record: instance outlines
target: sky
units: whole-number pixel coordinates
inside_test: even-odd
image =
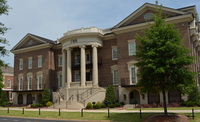
[[[31,33],[40,36],[53,40],[56,40],[62,37],[64,33],[70,30],[76,29],[84,27],[92,27],[94,26],[102,29],[111,28],[117,24],[145,3],[155,3],[155,0],[7,0],[7,3],[10,7],[9,11],[9,15],[0,15],[0,22],[4,23],[6,27],[10,28],[4,36],[0,35],[1,37],[5,37],[9,42],[9,46],[5,46],[7,50],[11,50],[27,33]],[[178,8],[186,7],[187,6],[196,5],[198,14],[200,11],[200,0],[159,0],[159,4],[161,4],[164,6],[177,9]],[[9,56],[0,57],[2,59],[11,66],[14,66],[14,56],[10,51]]]

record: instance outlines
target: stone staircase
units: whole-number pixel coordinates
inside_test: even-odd
[[[85,106],[86,106],[88,102],[98,102],[98,101],[102,102],[104,100],[105,96],[105,94],[106,90],[103,88],[96,86],[92,86],[94,87],[87,88],[82,92],[75,95],[72,95],[68,98],[70,99],[65,99],[65,98],[61,96],[59,92],[56,94],[57,93],[52,94],[56,96],[53,97],[56,98],[55,102],[53,103],[55,104],[50,107],[51,108],[63,108],[74,109],[78,109],[85,108]]]

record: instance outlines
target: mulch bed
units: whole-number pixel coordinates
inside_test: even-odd
[[[190,120],[187,116],[180,114],[171,114],[167,116],[159,114],[157,115],[153,115],[146,118],[143,122],[190,122]]]

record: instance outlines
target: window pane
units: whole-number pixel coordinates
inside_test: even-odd
[[[118,83],[118,70],[114,70],[113,73],[113,75],[114,79],[113,77],[114,81],[114,84],[117,85]]]
[[[132,67],[131,70],[131,80],[133,84],[136,83],[136,76],[135,67]]]
[[[112,51],[112,57],[113,59],[117,59],[118,57],[118,53],[117,48],[113,48]]]
[[[133,42],[131,43],[129,43],[129,55],[135,55],[136,53],[135,43]]]

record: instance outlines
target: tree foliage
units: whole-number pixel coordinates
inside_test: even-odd
[[[3,87],[3,84],[2,83],[3,79],[1,67],[6,66],[8,65],[6,64],[5,63],[1,58],[3,56],[7,55],[8,53],[8,51],[6,50],[4,45],[7,45],[8,43],[8,42],[5,38],[1,37],[2,36],[5,34],[8,29],[8,27],[7,29],[1,21],[0,23],[0,89],[4,88]],[[8,13],[9,6],[7,5],[7,1],[5,0],[0,0],[0,15],[7,15]]]
[[[44,89],[44,90],[42,94],[42,101],[41,99],[42,104],[46,106],[47,102],[50,101],[50,93],[49,89]]]
[[[178,30],[176,30],[173,24],[166,24],[165,20],[163,19],[163,15],[160,6],[160,10],[157,7],[155,15],[150,19],[153,20],[155,24],[149,24],[149,28],[143,32],[145,36],[138,35],[136,38],[140,44],[138,47],[137,58],[138,56],[139,61],[136,65],[140,70],[139,75],[141,79],[139,80],[138,85],[142,87],[142,91],[146,92],[150,91],[157,92],[162,92],[164,97],[163,96],[165,114],[167,114],[166,102],[166,98],[165,93],[170,90],[178,90],[182,91],[189,87],[190,85],[194,85],[194,73],[190,69],[189,65],[193,64],[193,57],[189,55],[190,51],[185,47],[184,47]]]
[[[116,100],[114,91],[114,87],[110,85],[109,85],[106,90],[106,96],[104,102],[106,106],[108,106],[112,104],[113,106],[116,102]]]

